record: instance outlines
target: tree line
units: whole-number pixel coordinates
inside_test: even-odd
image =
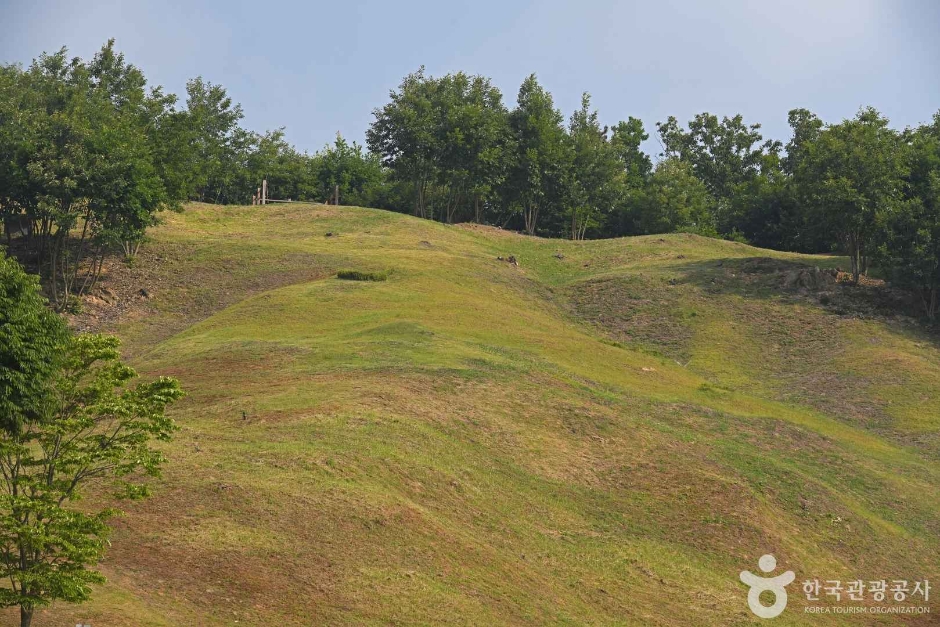
[[[662,151],[656,163],[640,146],[649,138],[641,120],[631,117],[612,126],[602,125],[587,93],[567,121],[533,73],[522,82],[514,108],[504,106],[500,93],[487,78],[458,72],[437,78],[425,74],[423,68],[405,78],[384,106],[376,110],[366,138],[370,152],[380,156],[389,180],[400,185],[397,201],[411,201],[415,215],[450,222],[459,220],[490,221],[536,234],[577,239],[683,231],[736,240],[767,248],[813,253],[836,252],[847,254],[855,283],[874,264],[897,285],[911,289],[920,297],[926,316],[935,320],[940,302],[940,111],[929,124],[897,132],[875,108],[862,108],[854,118],[827,124],[807,109],[794,109],[787,114],[792,136],[786,144],[762,138],[759,124],[747,124],[741,115],[721,117],[702,112],[684,126],[673,116],[655,126]]]
[[[142,71],[126,62],[109,41],[90,63],[68,58],[65,51],[42,56],[28,68],[0,67],[0,207],[8,232],[20,230],[37,267],[51,283],[58,304],[94,285],[105,254],[132,255],[160,210],[180,208],[182,202],[248,203],[262,178],[267,178],[270,197],[323,202],[338,188],[343,204],[385,208],[445,222],[476,221],[546,236],[580,239],[683,231],[736,240],[778,250],[845,253],[856,281],[873,265],[898,284],[916,291],[932,319],[940,306],[940,112],[927,124],[898,131],[874,108],[861,109],[854,118],[828,124],[804,108],[789,112],[790,138],[786,144],[762,138],[759,124],[702,112],[684,125],[671,116],[653,130],[663,150],[654,158],[641,148],[650,135],[637,117],[605,126],[586,92],[579,108],[566,118],[534,74],[524,79],[511,108],[488,77],[457,72],[434,78],[421,69],[405,77],[383,106],[376,109],[363,146],[342,139],[310,156],[287,143],[283,128],[261,134],[242,128],[243,112],[222,86],[196,78],[187,83],[185,106],[158,88],[148,89]]]

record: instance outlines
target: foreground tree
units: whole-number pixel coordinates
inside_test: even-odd
[[[97,496],[105,496],[110,489],[115,497],[142,498],[148,494],[147,486],[140,482],[141,475],[157,476],[165,457],[152,443],[168,439],[177,426],[165,414],[166,407],[183,395],[177,382],[167,377],[129,387],[136,373],[118,360],[116,338],[98,335],[69,335],[63,320],[49,311],[39,293],[38,281],[24,273],[15,261],[0,256],[0,410],[0,576],[9,582],[9,587],[0,588],[0,607],[19,606],[22,627],[30,626],[35,608],[57,601],[80,602],[89,599],[92,584],[105,581],[94,567],[103,555],[109,531],[107,520],[119,512],[111,508],[72,507],[90,487],[95,486]]]
[[[60,349],[68,340],[68,331],[57,315],[45,306],[39,291],[38,277],[26,274],[16,262],[0,253],[0,370],[0,428],[6,433],[17,433],[25,423],[36,421],[47,414],[51,400],[51,383],[57,371],[56,365]]]

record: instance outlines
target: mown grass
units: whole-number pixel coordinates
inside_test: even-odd
[[[190,395],[173,411],[183,430],[166,452],[172,460],[153,500],[133,506],[118,524],[105,570],[111,581],[86,609],[59,607],[39,618],[40,626],[87,616],[94,625],[139,624],[528,624],[753,625],[737,575],[768,551],[803,578],[936,578],[940,531],[940,462],[935,396],[940,386],[940,352],[934,339],[905,322],[837,316],[814,301],[741,276],[738,264],[757,257],[835,267],[837,258],[803,258],[684,234],[592,242],[544,240],[482,227],[451,227],[376,210],[295,205],[280,207],[190,207],[155,231],[152,247],[166,256],[150,315],[126,318],[117,327],[143,373],[179,376]],[[393,282],[327,281],[344,268],[396,268]],[[774,624],[805,625],[799,589],[793,588],[790,609]],[[814,616],[813,625],[857,625],[858,617]],[[496,260],[514,254],[518,267]]]

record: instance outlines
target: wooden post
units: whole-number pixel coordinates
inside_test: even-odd
[[[267,183],[266,179],[263,179],[262,184],[262,189],[261,204],[264,205],[266,204],[267,196]]]
[[[335,184],[334,197],[334,205],[339,205],[339,186]]]

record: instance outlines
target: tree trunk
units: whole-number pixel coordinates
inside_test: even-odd
[[[855,233],[849,235],[849,253],[851,266],[851,270],[853,277],[853,282],[858,285],[861,270],[860,265],[861,260],[859,239]]]
[[[33,615],[33,608],[28,608],[21,606],[20,609],[20,627],[30,627]]]
[[[415,216],[423,218],[427,218],[426,203],[425,192],[426,192],[423,180],[420,177],[415,180]]]
[[[461,193],[458,191],[449,195],[446,208],[446,222],[449,224],[453,224],[461,199]]]
[[[530,235],[534,235],[535,233],[536,223],[538,211],[538,205],[528,205],[524,211],[525,227],[526,232]]]

